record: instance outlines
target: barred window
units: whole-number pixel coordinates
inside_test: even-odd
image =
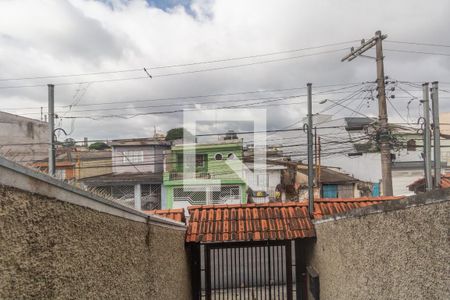
[[[143,151],[124,151],[123,154],[123,162],[124,164],[135,163],[143,163],[144,161],[144,156]]]

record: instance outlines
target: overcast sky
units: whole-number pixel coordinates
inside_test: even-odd
[[[352,0],[270,1],[204,1],[155,1],[17,0],[2,0],[0,6],[0,79],[10,79],[54,75],[65,75],[136,69],[136,71],[71,77],[0,81],[0,109],[40,119],[40,106],[47,108],[47,86],[12,88],[6,87],[55,84],[55,100],[60,117],[91,117],[97,119],[62,119],[57,122],[77,140],[87,135],[90,139],[152,136],[155,126],[163,131],[182,125],[182,113],[138,116],[134,114],[192,108],[187,103],[197,103],[197,107],[224,107],[244,103],[237,100],[289,96],[286,100],[272,102],[268,109],[268,127],[274,129],[288,126],[304,118],[306,108],[305,89],[291,89],[304,87],[307,82],[312,82],[314,92],[345,88],[334,94],[314,96],[314,113],[323,110],[330,102],[320,105],[316,102],[326,98],[337,100],[348,96],[362,86],[352,87],[343,85],[319,88],[319,86],[349,83],[358,83],[375,80],[376,71],[374,59],[360,57],[350,63],[339,62],[351,46],[358,46],[360,38],[370,38],[378,29],[389,36],[384,42],[386,75],[398,81],[418,82],[440,80],[443,88],[450,89],[450,56],[387,51],[394,49],[439,53],[450,53],[450,48],[389,43],[389,41],[404,41],[450,45],[450,0],[420,0],[372,1]],[[390,120],[398,122],[417,120],[420,109],[417,99],[411,102],[409,114],[406,107],[414,95],[420,97],[420,89],[403,83],[393,93],[398,97],[391,100],[401,116],[388,105]],[[349,43],[315,49],[212,63],[158,69],[154,67],[251,56],[350,41]],[[377,106],[368,91],[348,101],[347,105],[370,116],[376,116]],[[174,100],[142,101],[153,99],[256,91],[264,92],[217,97],[187,98]],[[352,111],[337,108],[326,111],[338,117],[359,115]],[[441,96],[441,111],[450,111],[448,93]],[[237,123],[216,125],[219,130],[239,129]],[[116,79],[139,78],[127,80],[76,84],[71,83]],[[235,113],[247,117],[252,111],[234,109]],[[115,102],[116,104],[91,106],[103,102]],[[150,79],[144,71],[144,66],[154,78]],[[286,91],[266,92],[266,90],[290,89]],[[371,49],[366,55],[375,55]],[[62,106],[74,104],[71,109]],[[197,72],[206,69],[216,70]],[[169,76],[174,73],[186,73]]]

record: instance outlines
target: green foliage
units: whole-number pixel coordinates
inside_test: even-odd
[[[100,142],[97,142],[90,144],[88,148],[91,150],[102,150],[110,148],[106,143]]]
[[[192,137],[192,134],[184,128],[180,127],[181,128],[176,128],[170,129],[167,133],[166,137],[166,141],[172,141],[178,139],[183,139],[185,135],[187,137]]]

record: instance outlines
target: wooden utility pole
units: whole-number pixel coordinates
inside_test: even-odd
[[[392,166],[390,146],[390,132],[388,126],[388,120],[386,100],[385,90],[384,61],[382,42],[388,35],[381,35],[381,31],[377,31],[374,37],[367,41],[363,40],[361,42],[361,46],[356,49],[352,47],[350,53],[344,57],[341,61],[351,61],[364,53],[375,46],[376,52],[377,78],[378,101],[379,107],[379,122],[380,126],[379,133],[379,140],[381,161],[383,192],[384,196],[393,196],[392,177]]]

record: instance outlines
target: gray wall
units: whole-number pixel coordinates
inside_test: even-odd
[[[449,249],[450,191],[430,194],[358,210],[335,220],[331,219],[316,222],[317,241],[306,247],[306,264],[310,265],[319,273],[320,283],[320,299],[450,299],[450,253]]]
[[[37,160],[45,158],[48,156],[48,145],[47,145],[49,133],[48,127],[48,123],[42,122],[38,120],[32,119],[3,112],[0,112],[0,155],[24,164],[31,164],[30,160]],[[13,145],[16,144],[23,144],[25,143],[28,145]]]
[[[166,299],[188,299],[190,295],[189,278],[187,260],[184,248],[184,231],[132,221],[23,191],[10,187],[0,186],[0,233],[0,299],[18,299],[36,297],[40,299],[55,298],[101,298]]]
[[[35,173],[0,159],[0,299],[25,299],[29,298],[50,299],[190,299],[190,277],[187,258],[184,246],[185,226],[180,223],[154,216],[148,217],[144,214],[97,197],[59,182],[50,177]]]

